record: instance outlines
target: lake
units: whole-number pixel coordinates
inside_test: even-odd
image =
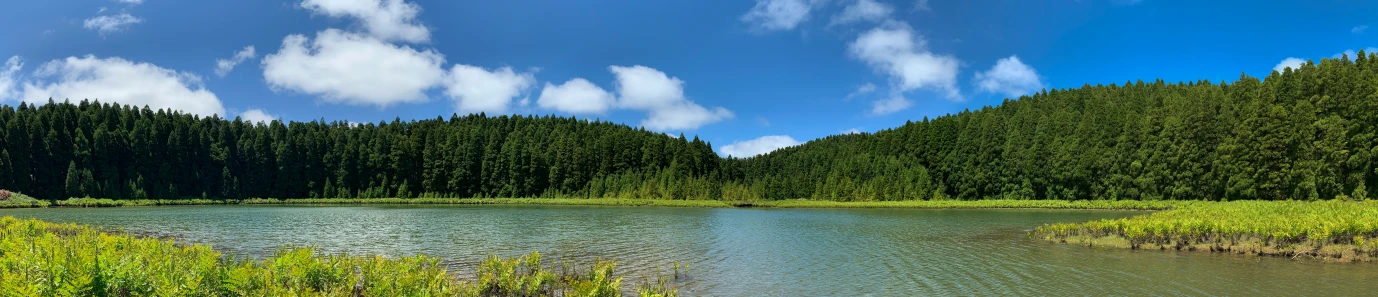
[[[419,254],[441,257],[463,275],[487,255],[515,256],[537,250],[549,257],[586,262],[598,257],[619,260],[619,268],[634,283],[675,261],[689,265],[688,278],[679,283],[685,296],[905,296],[928,295],[1122,295],[1143,296],[1222,295],[1355,296],[1372,294],[1378,287],[1378,263],[1337,263],[1190,252],[1137,251],[1052,244],[1028,238],[1028,231],[1044,223],[1125,217],[1143,212],[1064,210],[783,209],[742,209],[552,206],[171,206],[167,207],[2,209],[0,215],[121,228],[135,233],[173,236],[242,256],[265,257],[284,244],[318,246],[323,252],[397,256]]]

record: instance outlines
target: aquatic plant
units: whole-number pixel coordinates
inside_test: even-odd
[[[1081,223],[1062,223],[1045,225],[1034,231],[1035,235],[1048,240],[1098,245],[1121,246],[1136,249],[1148,248],[1202,250],[1268,255],[1298,256],[1305,255],[1321,258],[1357,261],[1366,261],[1378,256],[1378,213],[1378,201],[1318,201],[1314,202],[1292,201],[1237,201],[1233,202],[1199,203],[1185,204],[1171,210],[1126,218],[1101,220]]]
[[[614,262],[597,260],[587,272],[558,276],[542,263],[539,252],[510,259],[491,257],[481,264],[474,279],[461,279],[450,273],[440,259],[422,255],[397,258],[376,256],[324,255],[311,247],[285,248],[262,261],[227,257],[207,246],[100,232],[91,227],[6,217],[0,219],[0,293],[21,296],[622,296],[621,278],[613,273]],[[671,290],[653,292],[661,296],[674,296]]]

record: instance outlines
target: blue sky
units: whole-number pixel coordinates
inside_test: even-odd
[[[0,103],[88,98],[248,119],[376,121],[431,118],[458,113],[569,115],[613,121],[674,134],[699,135],[727,155],[750,155],[846,131],[874,131],[916,120],[980,107],[1048,87],[1059,88],[1134,80],[1234,80],[1242,73],[1263,77],[1277,66],[1377,46],[1378,1],[1206,1],[1104,0],[1058,1],[828,0],[652,1],[609,0],[565,1],[291,0],[281,1],[59,0],[11,2],[0,14],[0,96]]]

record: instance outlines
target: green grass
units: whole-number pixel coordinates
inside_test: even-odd
[[[1209,202],[1186,204],[1171,210],[1119,219],[1110,219],[1080,223],[1065,223],[1045,225],[1034,231],[1034,235],[1047,240],[1097,246],[1109,246],[1139,249],[1199,250],[1261,255],[1299,257],[1303,256],[1338,261],[1371,261],[1378,258],[1378,202],[1328,201],[1311,202],[1291,201],[1240,201],[1236,202]]]
[[[292,204],[343,205],[394,204],[425,205],[482,205],[499,204],[522,205],[569,205],[616,206],[699,207],[825,208],[867,208],[970,209],[1009,208],[1044,209],[1103,209],[1126,210],[1163,210],[1185,205],[1210,202],[1184,201],[1082,200],[1078,201],[1052,200],[930,200],[847,202],[807,200],[751,201],[631,199],[619,198],[595,198],[591,199],[569,198],[301,198],[289,199],[267,198],[254,198],[242,200],[219,200],[197,199],[169,200],[121,200],[86,198],[73,198],[57,202],[57,206],[84,207],[108,207],[131,206],[230,204]]]
[[[58,201],[55,205],[67,207],[114,207],[137,206],[183,205],[201,205],[224,204],[233,204],[238,202],[234,200],[192,199],[145,199],[119,200],[100,198],[72,198]]]
[[[46,201],[36,199],[21,193],[11,192],[7,200],[0,201],[0,208],[22,208],[45,207],[50,206],[50,203]]]
[[[1086,200],[1071,201],[1063,200],[920,200],[898,201],[848,202],[808,200],[780,200],[780,201],[753,202],[753,206],[762,207],[793,208],[905,208],[928,209],[989,209],[1004,208],[1027,209],[1102,209],[1125,210],[1162,210],[1203,202],[1183,201]]]
[[[388,258],[376,256],[323,255],[313,248],[284,248],[268,259],[257,261],[228,258],[207,246],[100,232],[92,227],[0,217],[0,290],[7,296],[622,296],[622,278],[614,273],[615,262],[601,260],[586,268],[556,263],[543,263],[539,252],[512,259],[492,257],[482,262],[474,277],[462,279],[450,273],[438,258],[423,256]],[[644,284],[635,290],[642,296],[677,296],[673,288]]]

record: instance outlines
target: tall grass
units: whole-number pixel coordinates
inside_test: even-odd
[[[45,207],[49,206],[51,204],[46,201],[37,199],[18,192],[7,192],[8,194],[5,200],[0,200],[0,208],[22,208]]]
[[[622,296],[621,277],[614,274],[615,262],[598,260],[588,269],[571,269],[567,266],[559,273],[542,263],[540,254],[536,253],[512,259],[492,257],[484,261],[472,279],[460,279],[449,273],[439,259],[425,256],[395,258],[336,255],[320,256],[314,248],[287,248],[266,259],[258,261],[228,258],[207,246],[182,244],[172,241],[103,233],[89,227],[4,217],[0,219],[0,293],[16,296]],[[644,296],[675,296],[675,289],[641,290]]]
[[[895,201],[847,202],[812,200],[781,200],[775,201],[756,202],[753,206],[762,207],[797,208],[908,208],[931,209],[957,209],[961,208],[970,209],[1020,208],[1039,209],[1102,209],[1125,210],[1161,210],[1170,209],[1182,206],[1209,202],[1191,201],[1165,201],[1113,200],[1078,200],[1074,201],[1064,200],[917,200]]]
[[[332,204],[337,205],[398,204],[421,205],[485,205],[500,204],[523,205],[566,205],[621,206],[694,207],[752,207],[775,208],[907,208],[930,209],[981,208],[1081,209],[1150,210],[1164,210],[1186,205],[1210,202],[1192,201],[1082,200],[1075,201],[1059,200],[920,200],[898,201],[846,202],[813,200],[788,200],[747,202],[716,200],[682,200],[603,198],[582,199],[578,198],[300,198],[290,199],[268,198],[253,198],[241,200],[182,199],[178,200],[121,200],[86,198],[72,198],[58,201],[57,205],[75,207],[100,207],[222,204]]]
[[[1065,223],[1045,225],[1034,231],[1035,235],[1049,240],[1097,245],[1121,246],[1135,249],[1146,248],[1204,250],[1264,255],[1302,256],[1351,261],[1369,261],[1378,256],[1378,202],[1328,201],[1309,202],[1293,201],[1240,201],[1188,204],[1166,211],[1120,219],[1110,219],[1080,223]]]

